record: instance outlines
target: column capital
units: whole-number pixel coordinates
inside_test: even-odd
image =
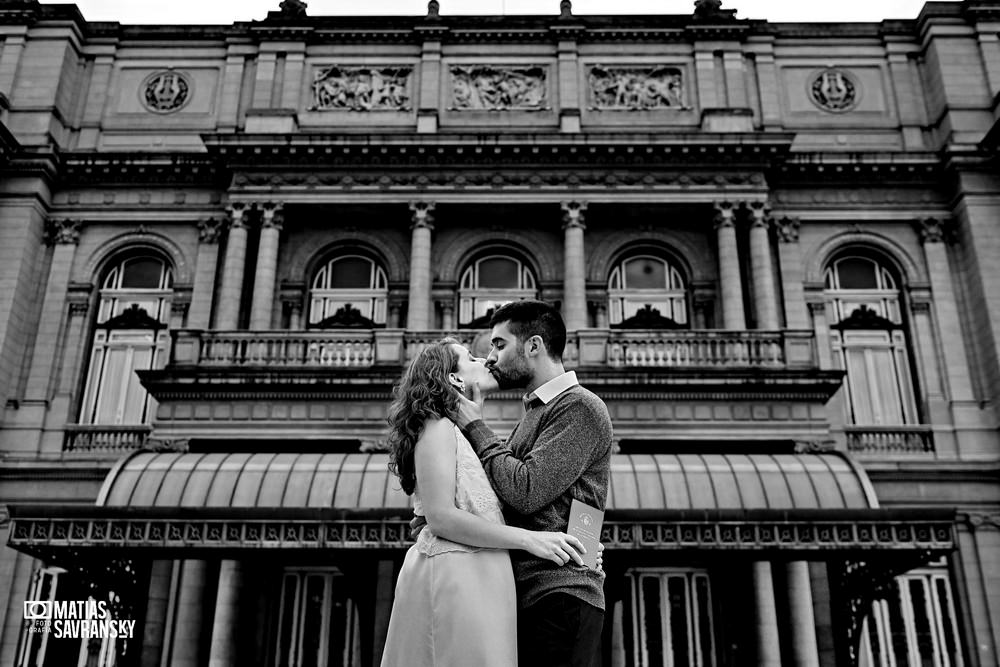
[[[807,306],[810,312],[814,315],[821,315],[825,314],[827,305],[825,301],[807,301]]]
[[[245,202],[233,202],[226,208],[229,218],[228,225],[230,229],[247,229],[246,214],[250,207]]]
[[[797,243],[799,240],[799,233],[801,225],[801,219],[784,216],[782,218],[773,220],[773,225],[775,229],[778,240],[782,243]]]
[[[46,243],[49,245],[77,245],[79,242],[80,234],[82,227],[82,221],[77,219],[55,219],[49,218],[46,224]]]
[[[214,244],[218,243],[223,227],[223,220],[215,217],[199,220],[197,224],[199,232],[199,242],[205,244]]]
[[[433,231],[434,227],[433,223],[434,219],[432,213],[435,208],[435,202],[419,201],[414,201],[409,203],[409,208],[412,213],[412,228],[426,228]]]
[[[748,201],[745,205],[750,214],[750,223],[752,227],[767,227],[770,219],[769,217],[770,209],[766,201]]]
[[[918,233],[922,244],[937,243],[946,243],[950,240],[951,234],[951,223],[949,219],[943,219],[930,217],[918,220],[916,224]]]
[[[262,229],[272,228],[281,231],[284,220],[284,216],[283,203],[270,201],[263,204],[262,209]]]
[[[713,202],[713,206],[716,211],[714,221],[716,229],[726,227],[733,227],[735,224],[735,218],[737,205],[729,201],[721,200]]]
[[[586,229],[584,212],[587,210],[587,202],[571,201],[561,202],[561,208],[564,212],[563,219],[564,224],[562,229],[575,228]]]

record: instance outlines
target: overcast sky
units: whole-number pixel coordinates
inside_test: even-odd
[[[77,4],[87,19],[93,21],[119,21],[123,23],[189,23],[220,24],[265,18],[267,11],[278,8],[279,0],[77,0]],[[828,21],[841,22],[876,21],[887,18],[915,18],[924,4],[923,0],[725,0],[723,7],[737,9],[739,18],[756,18],[779,22],[786,21]],[[313,15],[384,14],[426,14],[427,0],[308,0],[308,12]],[[692,12],[693,0],[572,0],[575,14],[687,14]],[[558,14],[559,0],[439,0],[442,14]]]

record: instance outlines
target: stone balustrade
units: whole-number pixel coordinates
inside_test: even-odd
[[[454,337],[483,357],[489,352],[489,345],[481,331],[406,331],[398,329],[352,330],[330,330],[253,332],[184,330],[174,331],[171,362],[174,367],[196,366],[202,368],[239,366],[281,368],[324,367],[361,368],[405,364],[429,343],[447,336]],[[690,368],[694,369],[747,368],[793,369],[815,367],[815,342],[811,331],[630,330],[584,329],[569,333],[564,358],[567,367],[652,368]]]
[[[65,426],[63,450],[69,452],[106,452],[115,453],[129,451],[140,448],[146,441],[151,431],[151,427],[147,425],[111,425],[69,424]]]
[[[869,456],[883,456],[893,457],[900,454],[930,454],[935,451],[933,435],[929,426],[919,425],[850,425],[845,427],[848,449],[851,453]]]

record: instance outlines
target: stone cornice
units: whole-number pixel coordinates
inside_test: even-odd
[[[191,154],[176,154],[96,153],[63,153],[60,174],[64,185],[116,184],[129,185],[137,184],[164,185],[170,184],[187,185],[224,186],[228,181],[228,174],[220,169],[216,160],[205,155]]]

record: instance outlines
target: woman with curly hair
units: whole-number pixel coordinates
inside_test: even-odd
[[[533,531],[505,525],[498,500],[473,448],[448,416],[456,410],[458,391],[468,395],[475,382],[485,394],[499,388],[484,363],[454,339],[445,339],[425,348],[410,364],[397,387],[389,413],[391,467],[406,494],[413,494],[414,513],[425,518],[427,523],[407,553],[398,580],[381,667],[446,667],[451,666],[512,667],[517,664],[516,612],[517,600],[508,549],[522,549],[561,566],[571,561],[582,564],[583,544],[566,533]]]

